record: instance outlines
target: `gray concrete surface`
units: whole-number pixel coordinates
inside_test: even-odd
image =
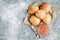
[[[0,40],[32,40],[38,40],[32,31],[29,27],[29,26],[24,24],[23,21],[24,16],[25,17],[27,10],[30,4],[31,5],[33,3],[38,1],[43,2],[47,2],[51,3],[52,7],[54,7],[58,8],[57,16],[52,26],[51,30],[52,30],[50,35],[49,36],[44,38],[40,38],[39,40],[56,40],[60,40],[60,0],[0,0]]]

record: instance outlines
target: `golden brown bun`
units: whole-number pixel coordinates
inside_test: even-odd
[[[29,6],[28,13],[33,14],[39,9],[38,6],[34,5],[33,4],[30,8]]]
[[[47,2],[44,3],[40,5],[40,9],[42,9],[46,11],[46,12],[49,11],[50,11],[51,7],[51,5]]]
[[[49,24],[51,21],[51,15],[50,14],[46,14],[45,18],[43,20],[44,23]]]
[[[43,10],[38,10],[35,15],[39,18],[42,19],[44,19],[45,15],[46,17],[46,12]]]
[[[34,25],[38,25],[40,23],[40,19],[33,15],[32,15],[30,19],[30,22]]]

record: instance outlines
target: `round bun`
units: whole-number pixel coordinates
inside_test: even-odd
[[[28,12],[28,13],[32,14],[36,14],[34,13],[39,9],[38,6],[34,5],[33,5],[29,7]]]
[[[41,4],[39,8],[45,10],[46,12],[51,10],[51,5],[47,2],[45,2]]]
[[[43,10],[38,10],[35,15],[39,18],[42,19],[44,19],[45,15],[46,17],[46,12]]]
[[[49,24],[51,21],[51,15],[50,14],[46,14],[45,18],[43,20],[44,23]]]
[[[30,19],[30,22],[34,25],[38,25],[40,23],[40,19],[33,15],[32,15]]]

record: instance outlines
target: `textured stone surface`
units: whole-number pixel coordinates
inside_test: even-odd
[[[33,31],[29,28],[29,26],[24,24],[23,21],[24,16],[25,17],[27,10],[29,6],[30,5],[35,2],[39,1],[44,2],[50,2],[53,8],[54,7],[58,8],[57,16],[52,26],[52,27],[51,31],[52,30],[51,34],[47,37],[38,39],[41,40],[60,40],[60,35],[59,37],[60,33],[60,11],[59,13],[60,9],[60,0],[0,0],[0,40],[39,40],[37,39],[36,38],[36,37],[34,33],[35,32],[31,32]]]

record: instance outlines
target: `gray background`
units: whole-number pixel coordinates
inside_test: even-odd
[[[31,5],[33,3],[38,1],[43,2],[47,2],[51,3],[52,7],[54,7],[58,8],[57,16],[54,22],[53,23],[51,30],[51,34],[48,36],[44,38],[40,38],[39,40],[55,40],[60,40],[60,11],[59,13],[60,9],[60,0],[0,0],[0,40],[37,40],[39,39],[36,39],[36,36],[35,35],[29,27],[29,26],[24,24],[23,21],[24,16],[25,17],[27,10],[30,4]]]

